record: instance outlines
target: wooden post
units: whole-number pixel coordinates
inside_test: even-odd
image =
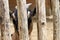
[[[8,0],[0,0],[0,21],[1,33],[1,40],[12,40],[11,38],[10,29],[9,31],[10,26],[10,22],[9,11],[9,5]]]
[[[26,4],[26,0],[17,0],[17,4],[18,12],[18,23],[19,35],[19,40],[29,40],[29,39],[28,36],[29,38],[28,33],[28,27],[27,20],[28,22],[27,17],[27,13]]]
[[[3,32],[5,31],[3,30],[4,24],[3,24],[4,19],[3,18],[4,18],[4,14],[3,13],[4,13],[4,10],[3,10],[5,8],[3,7],[3,1],[2,0],[0,0],[0,33],[1,35],[0,35],[0,40],[3,40]],[[2,31],[3,31],[3,32]]]
[[[2,37],[1,32],[1,27],[3,27],[2,24],[2,16],[1,15],[4,15],[2,14],[3,12],[3,4],[2,0],[0,0],[0,36],[0,40],[1,40],[1,35]]]
[[[38,34],[38,40],[47,40],[48,36],[47,38],[47,34],[46,23],[46,15],[45,4],[45,0],[36,0],[36,3],[37,7],[36,5],[37,11],[37,20],[38,18],[37,22]]]
[[[53,19],[53,27],[54,31],[53,29],[54,33],[53,36],[53,40],[60,40],[60,13],[59,4],[59,0],[51,0],[52,6]]]

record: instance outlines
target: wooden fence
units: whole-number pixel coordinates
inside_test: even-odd
[[[10,30],[10,22],[9,9],[9,5],[8,0],[0,0],[0,40],[12,40]],[[18,13],[18,27],[19,31],[18,29],[19,33],[19,40],[29,40],[28,30],[28,26],[27,15],[27,11],[25,7],[26,5],[26,0],[15,0],[17,1]],[[47,33],[46,24],[47,26],[46,21],[46,11],[45,0],[35,0],[36,2],[36,7],[37,11],[36,9],[37,13],[37,21],[38,35],[38,40],[47,40],[48,36]],[[51,1],[52,9],[51,13],[53,14],[53,23],[54,27],[53,25],[54,29],[53,31],[54,31],[53,35],[54,33],[53,38],[53,40],[60,40],[60,17],[59,4],[59,0],[49,0]]]

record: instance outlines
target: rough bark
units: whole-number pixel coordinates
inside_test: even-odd
[[[46,13],[45,4],[45,0],[36,0],[36,4],[37,12],[37,20],[38,18],[37,22],[38,34],[38,40],[47,40],[47,35],[46,22]]]
[[[53,40],[60,40],[60,15],[59,4],[59,0],[51,0],[52,6],[53,19],[53,26],[54,30],[52,31],[54,31],[53,36]]]
[[[0,21],[1,33],[1,40],[13,40],[11,38],[10,29],[9,31],[10,26],[10,22],[9,11],[9,7],[8,3],[9,5],[8,0],[0,0]]]
[[[19,35],[19,40],[29,40],[28,35],[28,30],[27,17],[27,13],[26,4],[26,0],[17,0],[18,12],[18,23]]]
[[[2,31],[4,30],[1,30],[4,26],[3,21],[4,16],[3,12],[4,14],[3,7],[4,9],[2,0],[0,0],[0,39],[1,40],[3,39],[3,37],[2,33],[3,35]]]

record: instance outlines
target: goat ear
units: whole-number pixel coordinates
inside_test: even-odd
[[[36,6],[32,11],[31,9],[32,13],[31,15],[34,16],[36,15]]]
[[[28,3],[27,5],[26,3],[26,8],[28,9],[31,4],[32,6],[32,3]]]
[[[31,4],[32,6],[32,3],[28,3],[27,5],[26,3],[26,9],[28,9]],[[14,7],[17,9],[17,6]]]

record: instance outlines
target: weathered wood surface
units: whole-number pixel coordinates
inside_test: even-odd
[[[1,36],[4,36],[2,35],[3,33],[2,34],[3,29],[2,31],[1,28],[5,27],[4,26],[3,22],[4,18],[3,20],[4,16],[3,12],[4,14],[3,7],[4,9],[3,5],[3,1],[1,0],[0,1],[0,34],[0,40],[2,40],[3,37],[2,38]]]
[[[27,17],[27,13],[26,4],[26,0],[17,0],[17,4],[18,8],[17,6],[18,10],[18,25],[19,31],[18,29],[19,33],[19,40],[29,40],[28,31],[28,26]]]
[[[54,31],[53,29],[54,33],[53,32],[54,36],[53,34],[53,40],[60,40],[60,15],[59,4],[59,0],[51,0],[52,6],[52,11],[53,17],[53,21]]]
[[[11,38],[10,29],[9,31],[10,26],[10,22],[9,11],[9,5],[8,0],[0,0],[0,22],[1,34],[1,40],[12,40]]]
[[[45,0],[36,0],[37,10],[37,20],[38,18],[37,22],[38,34],[38,40],[47,40],[48,36],[47,38],[47,34],[46,23],[46,13],[45,4]]]
[[[3,28],[4,30],[3,26],[4,28],[4,23],[3,25],[4,21],[3,17],[4,19],[4,13],[3,15],[4,11],[3,2],[4,1],[0,0],[0,29],[1,35],[0,39],[2,40],[3,39],[3,35],[2,35],[4,31]]]

